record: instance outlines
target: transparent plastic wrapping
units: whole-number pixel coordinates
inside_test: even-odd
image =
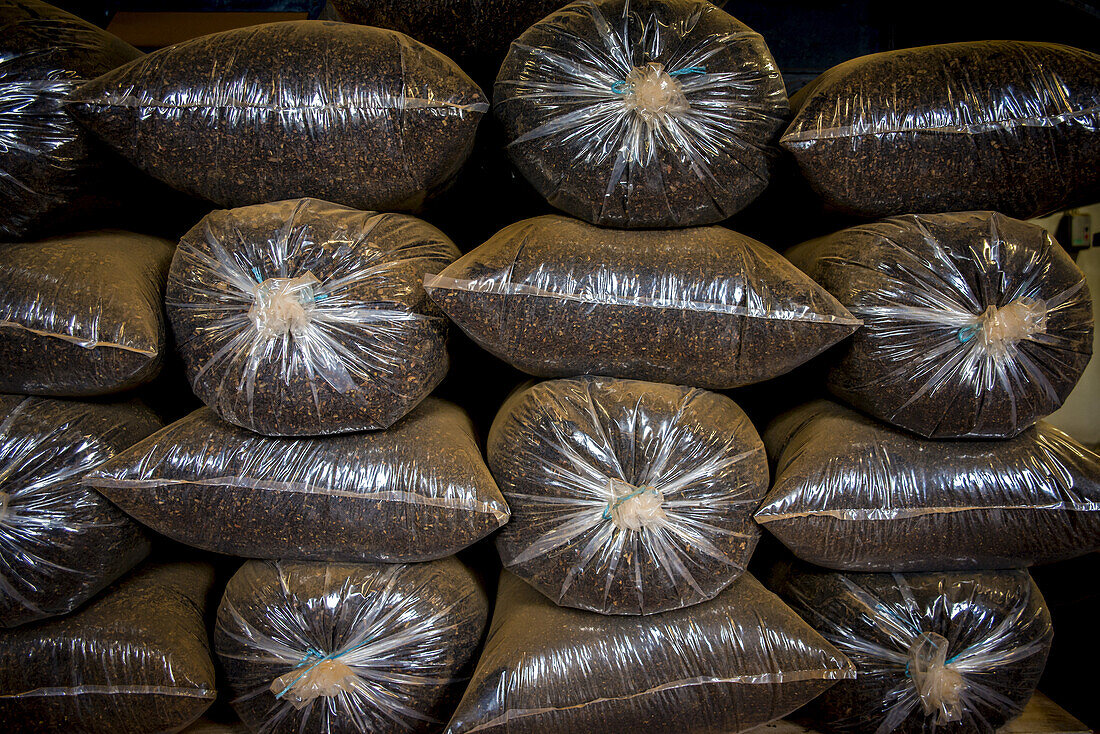
[[[503,732],[510,734],[593,734],[716,732],[735,734],[788,714],[840,680],[855,675],[849,662],[749,574],[744,574],[714,599],[686,609],[650,616],[601,616],[557,606],[507,571],[502,576],[488,639],[472,679],[446,733]]]
[[[504,127],[509,154],[518,169],[553,206],[595,224],[617,227],[682,227],[718,222],[741,210],[764,191],[774,157],[772,147],[789,109],[781,75],[762,37],[706,0],[579,0],[535,23],[513,43],[496,79],[493,108]]]
[[[115,230],[100,230],[20,244],[0,244],[0,392],[68,397],[101,395],[122,391],[152,380],[159,371],[165,352],[164,289],[173,248],[166,240]]]
[[[405,33],[452,58],[477,81],[495,78],[511,42],[533,23],[566,4],[569,0],[334,0],[333,4],[343,21],[391,29]]]
[[[773,487],[756,513],[756,520],[803,560],[832,569],[858,571],[932,571],[1016,568],[1066,559],[1100,550],[1100,456],[1043,421],[1013,438],[1001,441],[936,441],[913,436],[824,400],[806,404],[776,419],[765,432],[765,444],[776,466]]]
[[[82,734],[148,734],[183,730],[209,707],[216,699],[215,676],[203,614],[215,578],[211,566],[198,563],[148,564],[72,615],[4,632],[0,637],[0,720],[9,732],[78,732]]]
[[[72,611],[142,560],[150,551],[150,541],[140,526],[98,494],[80,484],[83,476],[92,468],[161,427],[159,420],[142,403],[92,404],[0,394],[0,628],[10,627]]]
[[[438,732],[455,706],[469,676],[488,618],[488,598],[474,574],[453,557],[424,564],[340,564],[247,561],[230,581],[220,606],[214,636],[215,646],[233,696],[232,705],[250,730],[267,734],[347,734],[403,732]]]
[[[184,236],[173,260],[167,287],[168,316],[195,393],[227,421],[267,435],[316,435],[389,427],[429,394],[447,373],[447,320],[427,297],[421,283],[424,273],[437,273],[461,254],[439,229],[408,215],[364,212],[312,199],[301,199],[212,212]]]
[[[1043,671],[1052,638],[1051,617],[1041,594],[1026,571],[910,574],[843,574],[781,565],[769,584],[802,617],[849,658],[856,668],[856,678],[842,681],[811,703],[804,713],[815,729],[830,734],[991,734],[1007,721],[1021,713],[1033,693]]]
[[[712,598],[744,571],[760,533],[751,516],[768,488],[768,466],[763,444],[745,413],[728,397],[692,388],[610,378],[581,377],[544,382],[514,393],[499,411],[488,439],[488,463],[512,511],[512,519],[497,536],[496,545],[507,568],[559,604],[609,614],[647,614],[689,606]]]
[[[1059,408],[1080,377],[1092,353],[1093,321],[1089,289],[1083,272],[1043,228],[990,212],[957,213],[902,216],[847,229],[794,247],[785,256],[843,303],[863,324],[844,348],[828,376],[828,387],[839,397],[878,418],[927,437],[1010,437]]]
[[[851,334],[860,324],[837,301],[778,254],[756,241],[719,226],[669,231],[629,231],[604,229],[561,216],[543,216],[512,224],[441,272],[423,279],[430,297],[479,345],[523,371],[545,378],[596,374],[723,389],[773,378],[790,370]]]
[[[794,156],[805,178],[827,204],[847,213],[870,218],[896,214],[988,209],[1025,219],[1100,199],[1100,76],[1100,55],[1068,46],[1014,41],[984,41],[935,45],[884,52],[851,60],[829,69],[791,99],[795,117],[780,142]]]
[[[102,76],[74,91],[69,98],[74,116],[135,165],[179,190],[230,207],[311,196],[366,210],[412,210],[452,179],[470,152],[478,122],[489,106],[482,92],[450,59],[402,34],[370,27],[323,21],[294,21],[256,25],[196,38],[164,48]]]
[[[64,105],[65,96],[80,84],[141,56],[141,52],[101,29],[65,11],[37,0],[6,0],[0,7],[0,201],[0,239],[21,239],[71,216],[86,196],[100,195],[110,164],[107,153],[68,113]]]
[[[480,454],[470,419],[458,406],[430,397],[396,425],[385,431],[315,438],[288,439],[264,437],[221,421],[209,408],[199,409],[104,464],[84,480],[129,514],[167,537],[199,548],[242,557],[306,560],[410,562],[440,558],[469,546],[507,522],[510,513]]]

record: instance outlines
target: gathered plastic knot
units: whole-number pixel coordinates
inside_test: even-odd
[[[1016,343],[1046,331],[1047,313],[1046,303],[1041,300],[1024,297],[1016,300],[1001,308],[992,305],[970,325],[959,329],[958,338],[960,342],[966,343],[976,338],[980,338],[982,347],[997,359],[1007,357]]]
[[[661,526],[668,521],[663,506],[663,494],[650,487],[637,487],[612,477],[609,482],[612,498],[603,512],[604,519],[611,519],[620,530],[640,531],[647,527]]]
[[[941,634],[925,633],[910,647],[907,673],[914,683],[926,716],[935,716],[939,725],[960,721],[963,717],[964,709],[961,699],[967,684],[963,676],[950,666],[955,658],[947,660],[948,642]]]
[[[617,82],[611,87],[614,93],[622,95],[626,108],[635,111],[648,122],[656,121],[663,115],[690,110],[690,105],[683,91],[681,82],[675,77],[690,73],[702,73],[706,71],[699,66],[668,73],[662,63],[650,62],[642,66],[634,67],[624,81]]]
[[[254,289],[252,306],[247,313],[261,335],[266,338],[277,338],[289,333],[295,336],[301,336],[310,324],[313,311],[319,298],[314,289],[321,283],[311,272],[295,278],[269,278],[259,283]]]
[[[331,697],[348,690],[357,675],[352,668],[336,659],[345,653],[327,655],[311,649],[304,660],[294,669],[273,681],[270,688],[277,698],[287,700],[297,709],[301,709],[318,697]]]
[[[1,491],[0,492],[0,520],[7,514],[11,498],[11,494]]]

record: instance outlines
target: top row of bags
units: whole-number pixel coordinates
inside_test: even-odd
[[[595,224],[627,228],[691,226],[718,222],[741,210],[765,190],[781,146],[791,152],[812,188],[832,207],[861,217],[987,208],[1025,219],[1097,197],[1099,192],[1100,56],[1066,46],[1002,41],[953,44],[880,53],[848,62],[824,73],[789,102],[778,68],[761,36],[704,0],[579,0],[535,23],[512,44],[496,80],[494,101],[514,164],[552,205]],[[197,38],[145,55],[95,27],[35,0],[18,0],[3,9],[0,126],[20,142],[0,157],[0,189],[14,205],[0,219],[0,235],[24,237],[88,192],[93,173],[101,181],[106,153],[73,117],[134,165],[175,188],[227,207],[311,196],[370,211],[416,210],[451,182],[472,149],[475,130],[490,104],[478,86],[449,58],[399,32],[341,23],[308,21],[261,25]]]

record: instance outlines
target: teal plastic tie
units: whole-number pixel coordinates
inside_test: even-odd
[[[608,503],[603,513],[603,519],[610,519],[612,512],[627,501],[652,489],[648,487],[643,487]]]
[[[311,659],[316,658],[316,660],[310,664],[289,684],[275,697],[281,699],[289,691],[306,675],[314,668],[318,665],[328,660],[333,660],[355,651],[370,643],[373,639],[369,638],[361,643],[349,649],[326,655],[320,651],[311,648],[307,651],[305,657],[294,667],[297,668],[307,664]]]
[[[681,76],[691,74],[699,74],[706,73],[706,68],[701,66],[693,66],[673,71],[667,73],[671,76]],[[625,80],[621,80],[611,84],[611,91],[616,94],[624,94],[628,92],[631,85]]]
[[[957,337],[960,343],[968,343],[981,329],[980,323],[966,327],[960,328],[957,333]]]

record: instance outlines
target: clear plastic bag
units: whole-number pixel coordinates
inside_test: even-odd
[[[651,734],[682,734],[686,732],[741,732],[788,714],[840,680],[855,675],[850,663],[750,574],[744,574],[714,599],[686,609],[649,616],[601,616],[557,606],[510,573],[503,573],[488,638],[470,685],[446,731],[450,734],[473,732],[520,734],[622,734],[645,731]]]
[[[458,406],[430,397],[396,425],[384,431],[315,438],[286,439],[265,437],[223,422],[208,408],[200,409],[103,464],[85,480],[129,514],[167,537],[204,549],[242,557],[308,560],[410,562],[441,558],[473,544],[507,522],[510,513],[482,458],[470,420]]]
[[[595,374],[723,389],[769,379],[789,371],[851,334],[860,324],[834,298],[778,254],[756,241],[719,226],[668,231],[631,231],[604,229],[561,216],[543,216],[512,224],[435,276],[423,279],[430,297],[479,345],[523,371],[545,378]]]
[[[609,614],[648,614],[689,606],[714,597],[744,571],[760,533],[751,516],[768,488],[768,467],[763,444],[745,413],[726,396],[690,388],[611,378],[584,377],[544,382],[513,394],[499,411],[488,439],[488,462],[512,511],[511,519],[495,540],[505,566],[559,604]]]
[[[446,345],[448,322],[427,297],[420,282],[425,273],[437,273],[461,254],[439,229],[408,215],[364,212],[312,199],[301,199],[212,212],[184,236],[174,258],[167,286],[167,312],[195,393],[227,421],[267,435],[316,435],[389,427],[421,401],[444,377],[448,368]]]
[[[825,72],[790,100],[795,116],[780,142],[796,159],[805,178],[827,204],[847,213],[870,218],[897,214],[989,209],[1024,219],[1100,198],[1100,55],[1068,46],[1014,41],[982,41],[936,45],[890,51],[850,60]]]
[[[1083,272],[1043,228],[990,212],[957,213],[902,216],[847,229],[794,247],[785,256],[843,303],[864,324],[847,343],[827,380],[832,393],[878,418],[927,437],[1010,437],[1057,409],[1079,379],[1092,353],[1093,321],[1089,289]]]
[[[842,681],[815,700],[804,712],[815,728],[830,734],[990,734],[1021,712],[1034,691],[1046,663],[1052,636],[1051,618],[1042,596],[1026,571],[911,574],[844,574],[780,565],[769,584],[798,613],[850,659],[856,669],[855,679]]]
[[[452,711],[471,671],[488,619],[488,598],[471,571],[454,558],[413,565],[357,564],[352,565],[247,561],[230,581],[220,606],[214,636],[216,651],[224,669],[236,711],[251,730],[268,734],[319,734],[411,732],[437,732]]]
[[[154,379],[164,359],[166,333],[163,311],[164,289],[173,248],[166,240],[115,230],[101,230],[51,238],[37,242],[0,245],[0,392],[68,397],[110,394],[134,387]]]
[[[81,209],[86,198],[101,196],[112,168],[108,153],[68,113],[63,103],[67,94],[82,83],[141,56],[141,52],[101,29],[65,11],[37,0],[6,0],[0,7],[0,201],[0,238],[21,239],[45,228],[52,228]]]
[[[7,631],[0,635],[0,720],[9,732],[61,732],[77,734],[146,734],[179,731],[196,719],[216,700],[215,675],[203,614],[215,579],[212,567],[198,563],[170,563],[145,566],[72,615]]]
[[[135,165],[181,191],[230,207],[311,196],[366,210],[388,211],[417,209],[427,196],[448,184],[471,151],[477,124],[489,107],[482,92],[450,59],[401,33],[328,21],[291,21],[245,27],[192,39],[159,50],[89,82],[69,95],[73,115]]]
[[[826,401],[815,401],[781,416],[765,431],[765,444],[776,465],[774,485],[756,513],[756,520],[803,560],[833,569],[857,571],[932,571],[1016,568],[1057,561],[1100,550],[1100,456],[1043,421],[1013,438],[1002,441],[934,441],[913,436]]]
[[[494,108],[505,128],[510,156],[523,175],[557,208],[596,224],[617,227],[679,227],[713,223],[727,218],[753,201],[767,186],[774,157],[772,146],[788,112],[786,91],[777,66],[761,36],[706,0],[579,0],[545,18],[524,32],[512,45],[495,83]]]
[[[97,493],[80,485],[83,477],[92,468],[160,428],[162,423],[142,403],[94,404],[0,394],[0,629],[72,611],[142,560],[150,551],[149,538],[139,526]]]

